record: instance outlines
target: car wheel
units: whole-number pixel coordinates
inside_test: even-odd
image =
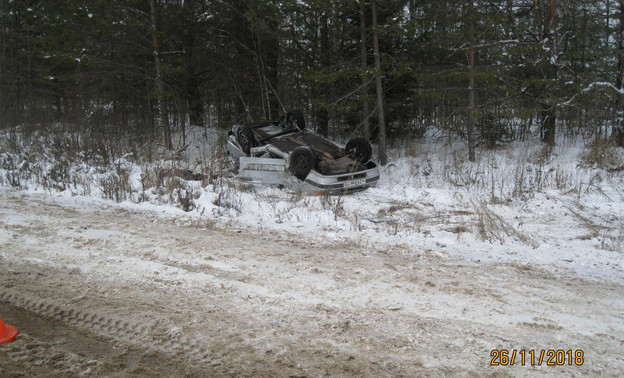
[[[301,146],[294,149],[290,155],[289,164],[290,171],[294,176],[303,181],[314,167],[316,162],[316,157],[313,151],[307,147]]]
[[[371,159],[372,155],[372,148],[370,144],[366,139],[361,137],[357,137],[352,139],[348,141],[345,147],[345,154],[351,156],[358,161],[362,163],[366,163]]]
[[[245,154],[250,155],[250,150],[256,143],[254,135],[252,129],[248,126],[239,126],[237,133],[237,141],[239,145]]]
[[[301,130],[305,129],[305,120],[302,113],[298,110],[297,109],[293,109],[289,111],[288,112],[286,116],[286,124],[290,127],[295,127]]]

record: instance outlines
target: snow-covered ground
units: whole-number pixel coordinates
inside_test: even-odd
[[[533,264],[471,261],[443,246],[419,249],[385,245],[364,247],[347,241],[298,237],[267,229],[260,233],[245,232],[246,228],[227,231],[193,218],[182,219],[171,215],[157,216],[151,211],[124,210],[107,202],[0,190],[0,313],[5,321],[18,327],[20,334],[14,343],[0,346],[0,376],[248,376],[259,377],[326,376],[388,377],[405,376],[617,376],[624,368],[621,346],[624,341],[624,300],[622,284],[562,271],[550,272]],[[575,356],[582,352],[581,364],[566,357],[561,366],[547,366],[547,359],[521,362],[519,357],[512,366],[491,366],[494,351],[537,352],[553,349]]]
[[[0,266],[3,271],[0,301],[65,324],[77,324],[119,341],[127,331],[136,334],[135,344],[160,353],[172,348],[197,366],[209,362],[216,374],[303,375],[482,375],[491,358],[489,352],[496,348],[582,348],[591,358],[581,371],[590,375],[620,373],[624,362],[615,352],[624,340],[624,259],[624,175],[620,150],[604,149],[611,167],[594,166],[582,141],[562,140],[549,156],[538,142],[520,142],[501,150],[480,151],[477,163],[468,163],[464,144],[433,138],[396,147],[377,187],[347,196],[313,196],[278,188],[254,187],[231,176],[218,156],[224,137],[214,130],[204,139],[202,129],[191,129],[191,144],[181,160],[156,159],[139,165],[131,155],[116,157],[112,168],[71,161],[60,164],[43,148],[34,160],[27,152],[5,151],[0,161],[0,185],[20,187],[0,189],[2,219],[0,233]],[[183,181],[171,172],[187,168],[204,174],[204,181]],[[112,373],[85,358],[79,372]],[[564,369],[538,371],[555,376],[575,373]],[[28,352],[16,346],[10,357],[15,361]],[[512,375],[529,375],[536,370],[512,369]],[[33,341],[32,350],[49,350]],[[98,318],[90,308],[104,314]]]
[[[129,158],[116,158],[113,171],[75,163],[69,164],[68,185],[53,185],[32,177],[21,181],[21,187],[30,192],[43,192],[56,197],[68,206],[82,207],[88,202],[108,203],[101,198],[117,199],[119,207],[141,211],[154,211],[163,215],[258,233],[274,231],[298,237],[328,240],[358,246],[363,252],[395,245],[410,253],[434,249],[472,261],[517,263],[540,267],[551,271],[570,270],[587,276],[618,281],[624,280],[624,170],[624,153],[614,148],[604,151],[605,161],[616,169],[600,168],[587,163],[585,143],[580,139],[561,139],[552,154],[546,155],[540,142],[518,142],[504,149],[480,151],[477,163],[468,163],[465,146],[460,141],[450,145],[446,139],[430,138],[395,147],[391,152],[390,163],[382,169],[381,179],[377,187],[347,196],[312,196],[283,189],[251,186],[231,176],[224,160],[218,158],[223,150],[223,132],[191,127],[187,140],[190,145],[179,161],[156,160],[148,164],[133,164]],[[206,174],[204,181],[185,181],[171,176],[176,167]],[[9,182],[9,171],[0,169],[0,184]],[[54,173],[54,161],[49,161],[39,171]]]

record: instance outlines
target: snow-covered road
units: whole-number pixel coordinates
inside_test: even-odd
[[[519,264],[468,261],[439,250],[410,251],[388,246],[364,250],[354,245],[337,245],[318,239],[295,238],[270,232],[256,234],[245,231],[216,229],[196,218],[186,221],[95,205],[83,210],[58,205],[53,197],[2,190],[0,201],[0,316],[21,331],[15,343],[0,346],[0,376],[126,376],[225,376],[518,376],[619,375],[624,369],[624,288],[619,282]],[[514,366],[490,366],[493,349],[514,351],[583,350],[583,364],[556,366],[522,364],[516,358]]]

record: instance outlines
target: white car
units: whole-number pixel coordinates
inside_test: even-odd
[[[278,120],[260,122],[242,125],[235,125],[229,135],[227,143],[229,154],[239,161],[239,177],[258,183],[280,185],[307,192],[339,194],[362,190],[376,185],[380,177],[379,169],[372,159],[372,148],[367,140],[359,137],[349,140],[346,145],[342,146],[305,129],[305,122],[302,113],[297,110],[292,110]]]

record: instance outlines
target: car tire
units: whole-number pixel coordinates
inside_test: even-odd
[[[316,163],[316,157],[313,151],[309,147],[301,146],[296,148],[291,152],[289,160],[289,167],[290,171],[294,176],[303,181],[314,167]]]
[[[299,129],[300,130],[304,130],[306,125],[305,124],[305,120],[303,115],[302,112],[296,109],[292,109],[287,112],[286,118],[286,122],[289,127],[294,127]]]
[[[249,126],[240,126],[237,131],[237,141],[242,150],[246,155],[250,155],[250,149],[257,144],[252,130]]]
[[[371,159],[372,155],[372,148],[369,142],[364,138],[360,137],[356,137],[348,141],[345,147],[345,154],[353,156],[353,158],[361,163],[366,163]]]

